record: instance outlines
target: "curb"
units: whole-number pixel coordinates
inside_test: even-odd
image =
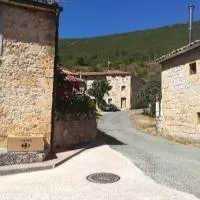
[[[91,145],[90,145],[86,147],[81,149],[75,150],[71,153],[71,154],[59,159],[59,158],[42,162],[38,163],[24,164],[19,165],[21,164],[6,166],[4,166],[0,167],[0,176],[13,175],[13,174],[26,173],[30,172],[41,171],[55,168],[79,154],[91,147]]]
[[[55,163],[56,164],[53,164],[52,168],[55,168],[61,165],[72,158],[80,154],[89,148],[87,148],[87,147],[83,149],[81,149],[72,155]]]
[[[19,168],[18,165],[13,165],[17,168],[9,169],[11,168],[7,169],[1,169],[0,167],[0,176],[13,175],[13,174],[26,173],[30,172],[39,171],[45,170],[52,169],[52,166],[51,165],[47,166],[42,167],[44,166],[39,167],[41,166],[29,167],[30,166]]]

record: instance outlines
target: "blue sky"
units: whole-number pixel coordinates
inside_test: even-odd
[[[61,13],[60,26],[60,38],[77,38],[92,37],[120,33],[135,31],[158,27],[178,23],[186,23],[188,20],[188,11],[187,6],[191,3],[196,5],[195,16],[195,20],[200,20],[200,0],[60,0],[65,10]]]

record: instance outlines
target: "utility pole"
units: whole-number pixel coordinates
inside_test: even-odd
[[[111,63],[112,62],[108,61],[108,70],[111,70]]]
[[[188,6],[189,12],[189,43],[191,43],[193,39],[193,23],[194,15],[195,5],[190,5]]]

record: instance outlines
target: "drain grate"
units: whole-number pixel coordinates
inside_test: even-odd
[[[112,183],[116,182],[120,180],[120,177],[118,175],[110,173],[106,173],[102,172],[103,173],[95,173],[88,176],[87,175],[87,180],[91,182],[104,184],[108,183]]]

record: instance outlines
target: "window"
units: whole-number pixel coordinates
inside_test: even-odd
[[[190,66],[190,75],[196,74],[197,73],[196,66],[196,62],[193,62],[195,63],[192,63],[188,66]]]
[[[200,125],[200,112],[198,112],[197,115],[198,122]]]
[[[0,9],[0,56],[2,54],[3,44],[3,23],[2,20],[3,22],[2,16],[2,12]]]
[[[127,87],[123,85],[122,87],[121,85],[121,91],[124,91],[126,88]]]
[[[108,100],[108,104],[112,104],[112,98],[109,98]]]

